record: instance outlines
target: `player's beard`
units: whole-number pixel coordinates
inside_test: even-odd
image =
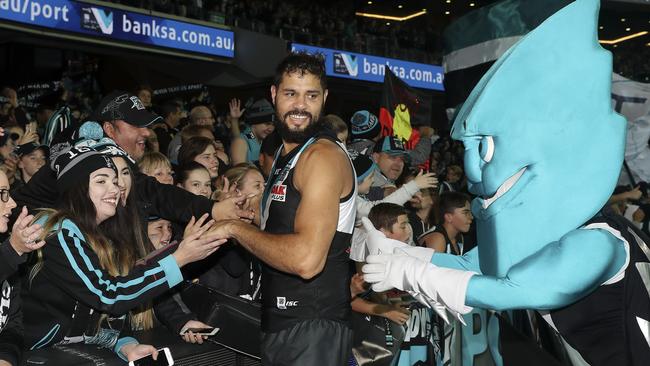
[[[280,136],[284,142],[291,143],[302,144],[317,133],[322,128],[322,124],[320,121],[320,116],[316,116],[316,120],[310,112],[295,110],[290,110],[282,116],[276,112],[276,119],[275,126]],[[294,130],[290,129],[286,121],[286,120],[290,114],[304,114],[308,115],[309,122],[303,130]]]

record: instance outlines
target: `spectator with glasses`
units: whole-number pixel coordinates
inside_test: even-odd
[[[0,245],[0,366],[11,366],[18,365],[23,350],[23,329],[19,277],[14,274],[17,270],[19,265],[25,261],[25,254],[41,247],[46,242],[36,239],[42,235],[41,225],[32,224],[33,216],[27,214],[27,210],[24,206],[13,227],[11,236]],[[0,171],[0,216],[0,232],[5,234],[8,230],[8,217],[13,209],[17,206],[15,201],[11,198],[9,190],[9,183],[6,175]]]

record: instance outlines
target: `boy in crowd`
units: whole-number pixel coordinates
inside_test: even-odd
[[[388,238],[408,243],[411,233],[411,228],[408,219],[408,211],[402,206],[391,203],[380,203],[372,208],[367,218],[372,222],[374,227],[381,232]]]
[[[403,206],[391,203],[380,203],[372,208],[368,217],[373,224],[389,238],[408,243],[410,236],[410,227],[408,223],[407,212]],[[378,294],[379,299],[374,299],[378,302],[372,302],[360,297],[356,297],[351,301],[352,310],[365,314],[380,316],[390,320],[400,325],[404,325],[408,321],[410,313],[407,309],[397,304],[387,303],[385,295]]]
[[[21,173],[20,175],[22,183],[27,183],[31,178],[46,162],[49,154],[49,150],[47,146],[38,144],[34,142],[30,142],[16,147],[15,152],[18,159],[18,168]]]
[[[408,307],[404,307],[403,296],[394,297],[389,305],[384,305],[369,303],[370,305],[360,303],[363,299],[355,299],[352,303],[353,310],[363,312],[368,307],[385,311],[376,315],[385,317],[405,326],[405,337],[400,347],[399,353],[393,361],[393,365],[404,366],[429,364],[433,361],[431,357],[434,353],[431,341],[432,333],[431,311],[417,302],[412,302]],[[381,232],[388,238],[400,241],[408,244],[411,236],[411,227],[408,221],[408,211],[402,206],[390,203],[380,203],[371,209],[368,218],[375,228]],[[384,299],[388,298],[384,295]]]
[[[470,200],[468,196],[462,193],[456,192],[446,192],[440,195],[439,208],[439,216],[440,221],[433,231],[422,236],[420,240],[421,245],[434,249],[439,253],[449,253],[461,256],[464,252],[463,243],[463,234],[469,231],[473,218],[470,206]]]

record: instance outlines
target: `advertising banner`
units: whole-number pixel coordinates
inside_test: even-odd
[[[30,26],[70,32],[117,41],[124,41],[139,44],[230,58],[234,57],[234,35],[232,31],[128,11],[109,7],[69,0],[0,0],[0,21],[8,21]]]
[[[293,52],[304,51],[310,53],[321,53],[325,58],[327,75],[329,76],[383,83],[387,67],[397,76],[409,85],[413,87],[443,91],[443,70],[441,66],[431,65],[356,53],[293,43],[292,48]]]

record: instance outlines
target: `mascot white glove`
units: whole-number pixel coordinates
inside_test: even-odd
[[[423,261],[430,262],[434,253],[433,249],[422,247],[414,247],[400,241],[388,238],[380,231],[376,229],[367,217],[363,217],[361,220],[364,227],[367,233],[366,245],[370,254],[389,254],[396,253],[403,254],[418,258]]]
[[[363,217],[361,220],[364,227],[367,233],[367,246],[369,254],[392,254],[395,248],[406,248],[410,247],[409,245],[400,241],[392,239],[386,237],[385,234],[375,228],[372,223],[367,217]]]
[[[431,307],[447,321],[447,317],[444,310],[445,308],[457,318],[462,321],[462,315],[469,312],[473,309],[465,305],[465,296],[469,280],[476,273],[440,267],[411,256],[397,254],[393,255],[380,254],[378,255],[369,255],[366,259],[367,264],[363,266],[364,280],[372,284],[372,289],[376,292],[382,292],[394,288],[409,292],[419,301],[426,305]]]

